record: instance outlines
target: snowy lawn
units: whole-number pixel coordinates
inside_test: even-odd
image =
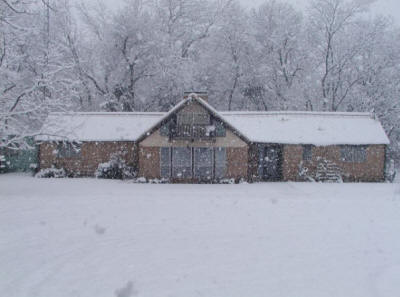
[[[0,297],[43,297],[74,296],[97,297],[190,297],[194,296],[221,297],[293,297],[339,297],[400,296],[400,189],[398,184],[336,184],[278,183],[227,185],[161,185],[135,184],[128,182],[90,179],[39,179],[18,175],[0,175]]]

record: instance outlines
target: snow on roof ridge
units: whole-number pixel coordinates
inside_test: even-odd
[[[251,115],[255,116],[259,115],[262,116],[276,116],[283,115],[281,116],[290,115],[296,115],[317,116],[326,116],[349,117],[355,117],[374,118],[374,114],[369,112],[329,112],[315,111],[317,112],[311,111],[219,111],[222,115],[231,116],[247,116]]]

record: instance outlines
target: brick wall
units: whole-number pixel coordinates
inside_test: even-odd
[[[140,146],[139,151],[139,175],[137,176],[144,177],[145,177],[149,179],[157,179],[161,178],[160,173],[160,148],[158,147],[144,147]]]
[[[346,162],[341,159],[341,150],[340,146],[312,146],[312,159],[309,161],[303,161],[303,146],[299,145],[285,145],[283,155],[283,180],[302,180],[299,176],[299,164],[302,163],[304,168],[308,168],[308,175],[314,178],[319,160],[324,159],[331,161],[341,168],[343,175],[344,181],[363,181],[367,182],[371,181],[384,181],[385,150],[385,145],[371,145],[367,147],[366,154],[366,161],[358,163],[356,162]]]
[[[135,142],[85,142],[81,143],[81,152],[79,156],[68,158],[59,158],[57,155],[57,143],[51,142],[46,142],[41,144],[40,145],[39,157],[40,163],[40,169],[49,168],[53,166],[53,165],[58,168],[63,168],[68,172],[78,176],[93,176],[99,164],[109,161],[113,154],[119,154],[126,162],[128,166],[137,167],[137,150]]]
[[[259,151],[257,145],[258,144],[252,144],[249,146],[248,155],[248,181],[253,182],[259,181],[261,180],[259,176],[258,170],[259,162]]]
[[[248,179],[248,147],[242,147],[240,148],[228,148],[226,149],[227,157],[227,177],[229,178],[233,178],[237,180],[242,179],[242,178],[246,180]]]

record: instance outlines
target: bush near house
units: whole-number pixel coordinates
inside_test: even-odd
[[[52,167],[53,168],[48,168],[40,170],[35,176],[35,177],[40,178],[63,178],[67,177],[66,171],[62,168],[58,168]]]
[[[117,155],[113,155],[108,162],[103,163],[99,164],[99,165],[95,173],[96,178],[115,179],[125,179],[134,178],[136,175],[135,169],[127,165],[126,164],[125,160],[120,157],[122,156]]]

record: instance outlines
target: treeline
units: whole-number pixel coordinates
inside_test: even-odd
[[[313,0],[305,13],[282,1],[267,0],[256,9],[245,9],[235,0],[135,0],[125,1],[119,9],[111,10],[100,2],[90,6],[84,2],[73,5],[67,0],[0,0],[0,146],[20,147],[25,136],[36,134],[44,118],[51,111],[165,111],[178,102],[186,90],[208,91],[211,104],[220,110],[295,110],[362,111],[374,112],[382,122],[392,142],[390,154],[397,159],[400,121],[399,116],[400,80],[400,31],[387,16],[370,17],[368,1],[326,0]]]

